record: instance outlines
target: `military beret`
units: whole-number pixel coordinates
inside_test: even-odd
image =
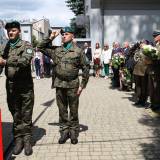
[[[6,23],[5,28],[5,29],[16,28],[20,30],[20,23],[17,21],[14,21]]]
[[[156,37],[156,36],[160,35],[160,31],[154,31],[152,35],[154,36],[152,37]]]
[[[65,27],[61,29],[61,34],[68,32],[70,33],[74,33],[74,29],[70,27]]]

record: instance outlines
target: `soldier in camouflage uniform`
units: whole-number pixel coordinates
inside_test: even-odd
[[[55,37],[59,35],[60,31],[54,32],[52,32],[52,33],[48,39],[43,40],[39,46],[39,48],[43,53],[49,55],[47,56],[51,57],[55,65],[55,71],[56,75],[54,83],[54,87],[56,87],[56,97],[57,103],[59,110],[59,114],[60,132],[61,136],[59,140],[59,144],[62,144],[66,142],[66,141],[70,136],[71,140],[72,145],[73,144],[78,144],[79,126],[78,110],[79,102],[79,97],[82,91],[86,86],[89,78],[89,64],[86,59],[85,55],[84,55],[82,50],[73,44],[73,36],[74,38],[73,30],[69,27],[65,27],[61,34],[62,34],[62,39],[63,45],[60,47],[50,47],[50,44]],[[79,79],[78,77],[79,69],[82,69],[82,80],[80,85],[79,83]],[[70,112],[68,115],[68,107],[69,105]]]
[[[149,75],[149,93],[151,104],[151,109],[155,111],[160,112],[160,60],[153,60],[151,65],[149,65],[148,73]],[[154,42],[155,40],[157,50],[160,52],[160,31],[155,31],[153,32]]]
[[[135,55],[139,56],[138,60],[135,66],[134,67],[133,73],[135,82],[135,91],[137,99],[137,102],[135,102],[135,105],[139,105],[144,107],[146,105],[147,97],[148,97],[147,92],[148,79],[148,75],[146,74],[147,68],[147,64],[145,64],[144,57],[142,53],[141,47],[146,44],[144,43],[146,42],[141,42],[141,44],[136,44],[139,45],[137,48]]]
[[[8,35],[9,39],[8,43],[7,43],[3,53],[0,56],[0,65],[1,67],[5,66],[6,83],[7,97],[7,101],[9,109],[13,118],[13,129],[14,139],[15,145],[13,149],[13,154],[17,155],[22,151],[23,147],[27,156],[32,154],[31,136],[32,120],[32,114],[34,102],[34,97],[33,82],[31,72],[31,60],[34,54],[33,55],[33,50],[31,44],[27,42],[20,39],[20,23],[16,21],[12,21],[14,22],[7,23],[5,27],[7,30]]]

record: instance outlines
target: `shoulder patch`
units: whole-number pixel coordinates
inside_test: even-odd
[[[34,51],[30,48],[27,48],[26,52],[29,54],[32,54],[33,52]]]

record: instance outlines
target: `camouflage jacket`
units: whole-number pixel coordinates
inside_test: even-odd
[[[31,61],[33,57],[34,54],[33,49],[30,43],[22,40],[21,40],[13,47],[10,46],[9,41],[6,45],[3,52],[1,52],[1,57],[6,60],[5,70],[5,74],[8,80],[16,83],[17,84],[22,84],[26,83],[33,84],[33,82],[31,72]]]
[[[51,44],[51,40],[49,39],[45,39],[39,44],[38,48],[42,51],[41,52],[50,57],[53,61],[55,65],[55,71],[56,77],[54,83],[54,87],[69,88],[75,88],[79,87],[79,77],[78,79],[79,70],[82,69],[82,80],[80,86],[83,88],[85,88],[87,84],[89,77],[89,65],[87,62],[86,58],[81,49],[75,46],[66,51],[65,50],[63,46],[59,47],[53,47],[49,44]]]
[[[134,75],[143,76],[145,75],[147,68],[147,66],[144,61],[144,55],[142,54],[142,50],[140,49],[135,52],[139,52],[140,53],[136,53],[140,55],[140,57],[138,61],[134,67],[133,73]]]

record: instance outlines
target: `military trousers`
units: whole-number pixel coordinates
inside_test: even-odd
[[[148,95],[147,91],[148,87],[147,88],[148,84],[148,75],[146,74],[143,76],[134,75],[135,85],[135,92],[138,99],[138,100],[142,102],[146,102],[147,100]]]
[[[78,97],[77,92],[78,88],[58,88],[57,86],[56,91],[56,97],[57,103],[59,110],[59,116],[60,132],[68,129],[69,130],[73,130],[77,132],[78,134],[79,130],[79,120],[78,115],[79,99],[79,95]],[[69,112],[68,110],[69,107]]]
[[[148,73],[149,75],[149,90],[148,88],[149,92],[150,100],[152,105],[156,107],[154,108],[160,108],[160,62],[159,64],[155,65],[157,64],[153,65],[151,65],[150,64]]]
[[[34,103],[34,95],[33,84],[29,85],[25,84],[23,86],[15,84],[14,82],[11,82],[7,80],[6,82],[7,100],[8,106],[10,111],[13,118],[13,132],[14,138],[25,136],[31,137],[32,135],[32,115]]]

